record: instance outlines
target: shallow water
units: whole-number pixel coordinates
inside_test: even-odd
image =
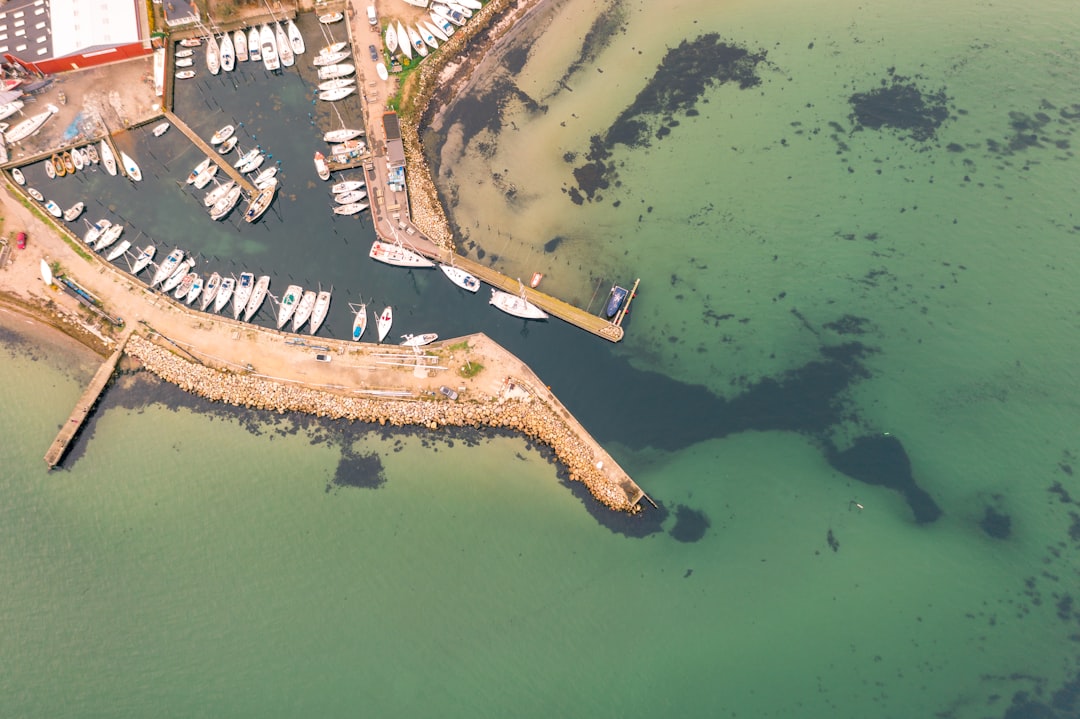
[[[466,244],[510,273],[546,272],[543,287],[597,309],[611,282],[643,278],[623,342],[615,347],[557,322],[527,324],[501,316],[431,273],[404,273],[366,260],[366,240],[315,226],[326,216],[309,157],[318,140],[300,77],[259,78],[223,96],[275,121],[250,130],[282,160],[289,192],[260,224],[234,232],[207,220],[192,231],[191,197],[170,187],[199,157],[136,137],[171,167],[154,183],[102,182],[145,232],[242,266],[336,284],[332,332],[348,331],[342,296],[388,297],[413,322],[446,336],[482,329],[527,361],[668,513],[620,523],[564,487],[546,456],[518,438],[412,433],[228,411],[129,376],[116,384],[61,472],[46,475],[40,459],[92,368],[72,368],[5,338],[5,367],[23,381],[1,385],[0,434],[6,437],[0,546],[9,586],[0,618],[4,655],[21,657],[0,680],[14,716],[261,714],[486,715],[1007,716],[1076,714],[1077,611],[1073,606],[1078,540],[1076,337],[1070,274],[1078,265],[1070,194],[1078,177],[1072,150],[1075,17],[1067,3],[873,7],[844,2],[756,6],[685,2],[614,8],[620,30],[573,74],[585,33],[602,8],[576,0],[563,3],[546,31],[491,64],[520,69],[497,124],[481,85],[447,116],[500,131],[440,129],[441,179]],[[670,48],[715,31],[725,46],[763,55],[755,86],[715,85],[664,120],[648,114],[649,145],[610,148],[617,182],[579,206],[569,198],[593,135],[604,134],[646,85]],[[931,107],[940,93],[949,116],[923,141],[907,130],[873,129],[850,102],[852,95],[913,86]],[[903,495],[873,482],[893,475],[903,459],[943,515],[919,525]],[[871,452],[863,483],[834,468],[858,436],[880,441],[888,431],[907,456]],[[208,134],[240,111],[211,106],[199,129]],[[476,76],[500,85],[492,67]],[[522,96],[548,108],[529,113]]]

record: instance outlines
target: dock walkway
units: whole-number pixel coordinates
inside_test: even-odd
[[[171,111],[167,111],[163,114],[167,120],[189,138],[200,150],[223,170],[232,179],[237,182],[249,196],[256,194],[257,190],[247,177],[241,173],[227,161],[205,140],[196,133]]]
[[[131,331],[125,334],[114,352],[98,370],[77,403],[68,420],[60,430],[44,457],[46,463],[50,469],[57,466],[93,408],[110,380],[122,355]]]

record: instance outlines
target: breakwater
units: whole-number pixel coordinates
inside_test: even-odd
[[[422,426],[432,430],[447,426],[503,428],[518,432],[551,448],[559,462],[565,467],[571,480],[582,482],[599,502],[612,509],[635,513],[643,493],[594,442],[586,433],[568,423],[557,409],[531,384],[518,378],[508,378],[498,396],[456,402],[440,399],[405,399],[348,396],[306,386],[285,384],[251,374],[225,371],[193,363],[142,337],[134,334],[129,341],[125,351],[158,377],[204,399],[257,409],[280,412],[295,411],[332,419],[343,419],[394,426]]]

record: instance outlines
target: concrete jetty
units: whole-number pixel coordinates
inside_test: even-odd
[[[130,333],[128,333],[113,353],[99,368],[73,410],[67,421],[61,429],[45,455],[44,459],[50,470],[59,464],[71,442],[77,434],[110,380],[123,353]]]

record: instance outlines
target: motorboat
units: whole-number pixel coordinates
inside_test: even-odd
[[[366,150],[366,144],[361,140],[351,140],[344,143],[333,145],[330,148],[332,159],[339,162],[346,162],[350,157],[354,157]]]
[[[248,173],[257,170],[266,161],[266,156],[260,152],[245,162],[238,165],[236,169],[242,173]]]
[[[341,21],[344,15],[340,12],[331,12],[319,16],[319,21],[320,23],[329,25]]]
[[[238,29],[233,34],[233,43],[237,61],[242,62],[247,62],[249,58],[248,52],[247,35],[244,30]],[[206,288],[209,289],[209,282]],[[204,302],[205,300],[205,290],[204,292]]]
[[[228,304],[233,295],[236,284],[235,278],[231,277],[225,277],[222,280],[214,300],[214,311],[219,314]]]
[[[239,138],[234,135],[223,142],[218,148],[218,153],[223,156],[229,154],[237,145]]]
[[[181,279],[174,291],[174,297],[178,300],[184,300],[193,287],[198,277],[197,273],[189,270]]]
[[[315,57],[312,62],[315,67],[324,67],[336,64],[350,56],[350,52],[340,51],[339,52],[327,54],[321,54]]]
[[[115,157],[109,144],[106,139],[102,139],[100,145],[100,153],[101,163],[110,175],[116,176],[117,172],[117,166]]]
[[[120,224],[112,224],[103,231],[99,237],[97,242],[93,248],[97,251],[101,251],[112,245],[118,240],[124,229],[124,226]]]
[[[92,249],[94,248],[101,235],[111,224],[110,220],[102,219],[96,223],[92,223],[85,221],[88,227],[87,231],[82,238],[85,244]]]
[[[175,269],[161,285],[161,293],[166,294],[174,291],[176,288],[191,271],[192,267],[196,264],[194,258],[186,258],[177,265]]]
[[[251,27],[248,32],[247,45],[250,61],[258,63],[261,59],[260,47],[261,41],[261,35],[258,27]]]
[[[111,262],[124,255],[131,246],[131,242],[126,240],[119,243],[107,254],[106,259]]]
[[[286,32],[292,50],[295,55],[299,55],[304,54],[306,50],[306,46],[302,35],[294,21],[290,19],[287,23]]]
[[[262,190],[269,186],[271,180],[273,180],[279,169],[277,166],[270,166],[258,174],[253,180],[253,184],[257,189]]]
[[[194,54],[194,50],[190,48],[184,48],[179,50],[175,51],[174,58],[181,59],[187,58],[191,58]]]
[[[219,166],[216,164],[210,164],[207,168],[203,170],[193,183],[193,186],[197,189],[204,189],[215,176],[219,170]]]
[[[418,253],[405,248],[400,244],[391,244],[375,240],[369,252],[369,257],[387,264],[398,266],[422,268],[435,267],[434,263]]]
[[[68,222],[71,222],[75,220],[81,215],[85,208],[85,202],[79,201],[63,212],[63,219]]]
[[[606,304],[604,313],[607,318],[612,318],[618,313],[629,293],[627,289],[615,284],[611,289],[608,300]]]
[[[328,313],[331,300],[331,292],[326,290],[321,290],[318,294],[312,311],[309,328],[310,334],[316,334],[325,320]]]
[[[431,343],[438,339],[438,335],[435,333],[426,333],[419,335],[407,334],[402,336],[402,341],[399,345],[410,347],[420,347]]]
[[[150,286],[153,287],[165,282],[179,266],[184,258],[184,252],[178,248],[175,248],[158,267]],[[151,252],[151,258],[154,253]]]
[[[426,30],[430,34],[436,39],[441,42],[447,42],[449,39],[449,34],[445,33],[442,28],[438,25],[426,20],[422,20],[418,22],[418,26],[422,31]]]
[[[249,204],[244,216],[244,220],[249,223],[255,222],[260,217],[264,214],[271,204],[277,190],[278,184],[276,178],[272,178],[270,184],[264,189],[260,190],[256,196]]]
[[[346,63],[344,64],[336,64],[320,67],[317,74],[320,81],[325,80],[349,76],[355,73],[355,66],[351,64]]]
[[[246,308],[248,302],[251,297],[255,282],[254,274],[249,272],[243,272],[236,284],[233,294],[233,318],[238,320]]]
[[[69,153],[72,159],[75,170],[80,171],[90,163],[85,162],[82,152],[77,148],[73,148]]]
[[[98,164],[100,160],[97,148],[95,144],[90,144],[83,147],[84,152],[93,164]]]
[[[235,62],[236,58],[231,34],[226,32],[221,37],[219,43],[219,48],[221,67],[225,72],[232,72],[235,67]]]
[[[478,291],[480,284],[479,280],[471,274],[463,270],[452,265],[444,264],[438,264],[439,269],[456,285],[467,291],[474,293]]]
[[[332,194],[336,195],[361,189],[365,187],[365,181],[360,181],[353,180],[349,181],[341,181],[331,186],[330,191]]]
[[[56,169],[56,165],[52,158],[44,160],[44,167],[46,175],[50,180],[55,178],[57,175]],[[62,162],[61,165],[62,168]]]
[[[518,317],[528,319],[546,319],[549,315],[537,306],[529,302],[525,298],[523,288],[521,294],[517,295],[502,291],[493,288],[489,303],[506,313]]]
[[[45,198],[41,192],[35,188],[29,187],[27,190],[27,194],[31,196],[34,199],[39,202],[44,202]]]
[[[190,57],[177,58],[174,64],[176,68],[188,68],[193,67],[194,63],[194,59]]]
[[[188,185],[194,183],[210,166],[213,160],[209,157],[207,157],[202,161],[190,172],[186,181]]]
[[[196,74],[194,70],[183,70],[176,73],[175,76],[178,79],[190,79],[194,78]]]
[[[211,35],[207,37],[206,61],[207,68],[212,75],[217,75],[221,68],[221,64],[220,49],[216,39]]]
[[[27,118],[9,128],[4,134],[5,141],[9,144],[19,142],[35,134],[54,114],[59,112],[59,108],[54,105],[48,104],[44,112],[38,113]]]
[[[412,49],[421,57],[426,57],[428,54],[428,49],[420,33],[413,26],[409,25],[406,28]]]
[[[281,67],[273,31],[269,26],[264,24],[260,30],[260,44],[262,61],[266,70],[272,72],[276,71]]]
[[[11,172],[13,179],[21,186],[25,186],[26,181],[21,169],[17,168],[13,168]]]
[[[353,86],[357,83],[355,77],[349,77],[347,78],[337,78],[325,81],[318,84],[318,90],[321,92],[325,92]],[[338,131],[329,131],[333,133]]]
[[[335,195],[335,202],[342,205],[356,203],[366,198],[367,194],[365,190],[353,190]]]
[[[210,145],[218,145],[222,143],[233,136],[235,132],[235,126],[231,124],[227,124],[214,133],[210,139]]]
[[[63,210],[55,201],[50,199],[44,202],[44,208],[53,216],[57,218],[61,218],[63,214]]]
[[[394,23],[390,22],[387,26],[384,37],[386,49],[392,56],[398,47],[398,39],[396,29]]]
[[[0,120],[4,120],[18,112],[24,107],[24,102],[17,100],[16,100],[0,105]]]
[[[126,174],[132,180],[137,182],[142,180],[142,174],[140,168],[133,158],[128,155],[123,151],[120,151],[121,160]]]
[[[473,11],[460,3],[450,1],[445,3],[448,8],[458,13],[467,19],[472,17]]]
[[[151,263],[156,252],[156,248],[153,244],[149,244],[141,251],[134,262],[131,267],[131,273],[136,276]]]
[[[344,88],[339,88],[318,93],[318,99],[325,101],[332,102],[340,100],[356,92],[356,87],[346,87]]]
[[[333,209],[334,214],[342,216],[349,216],[354,215],[368,208],[368,203],[356,202],[347,204],[334,206]]]
[[[408,34],[405,29],[405,27],[399,19],[396,26],[396,34],[399,49],[406,58],[411,60],[412,56],[412,50]]]
[[[450,21],[448,17],[433,10],[429,14],[434,26],[442,30],[445,35],[449,36],[453,34],[456,26]]]
[[[419,22],[415,25],[417,30],[424,43],[431,49],[438,49],[439,43],[434,34],[428,29],[423,22]]]
[[[169,122],[163,122],[153,127],[152,134],[156,137],[160,137],[166,133],[171,126]]]
[[[352,341],[359,341],[366,329],[368,319],[366,309],[366,304],[361,304],[355,308],[355,313],[352,331]]]
[[[180,45],[185,48],[190,48],[199,47],[201,44],[201,39],[196,37],[197,38],[189,38],[178,41]]]
[[[188,305],[193,304],[203,290],[203,281],[200,275],[196,275],[194,280],[187,293],[184,299]]]
[[[214,272],[208,279],[202,292],[202,297],[200,305],[200,310],[205,312],[211,303],[215,298],[222,282],[222,277],[219,272]]]
[[[305,291],[298,303],[292,318],[292,331],[297,332],[308,320],[311,316],[317,297],[317,293],[312,290]]]
[[[275,22],[274,27],[277,51],[279,56],[282,67],[290,67],[294,65],[295,60],[295,56],[286,32],[282,27],[280,23]]]
[[[348,41],[336,41],[320,49],[319,54],[322,55],[328,55],[340,52],[350,45]]]
[[[221,220],[229,214],[238,203],[242,193],[242,187],[235,185],[228,190],[226,194],[217,201],[211,208],[209,212],[212,219],[216,221]]]
[[[294,284],[289,286],[282,297],[278,307],[277,328],[280,330],[291,318],[303,293],[302,287]]]
[[[330,175],[329,169],[324,155],[320,152],[315,152],[314,157],[314,162],[318,177],[324,181],[329,179]]]
[[[393,321],[393,315],[391,306],[386,306],[377,319],[377,325],[378,341],[381,343],[387,335],[391,328]]]
[[[464,25],[467,18],[461,13],[450,8],[449,6],[438,3],[433,3],[431,7],[431,11],[445,18],[452,23],[460,27]]]

